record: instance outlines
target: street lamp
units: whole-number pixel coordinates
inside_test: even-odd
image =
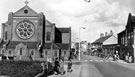
[[[80,31],[81,29],[85,29],[85,27],[80,27],[79,30],[79,61],[80,61],[81,49],[80,51],[81,47],[80,49],[81,44],[80,46],[81,42],[80,44],[81,40],[81,36],[80,38],[81,34]]]

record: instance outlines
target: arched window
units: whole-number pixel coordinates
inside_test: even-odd
[[[20,55],[22,55],[22,48],[20,48]]]
[[[7,39],[8,34],[6,30],[5,32],[5,40],[7,40]]]
[[[51,32],[47,32],[46,35],[46,41],[50,41],[51,37]]]

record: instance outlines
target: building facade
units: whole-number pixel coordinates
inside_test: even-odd
[[[125,57],[128,53],[130,57],[131,55],[132,57],[132,62],[134,62],[134,56],[135,58],[134,54],[135,56],[134,50],[135,52],[135,40],[134,42],[135,38],[134,39],[135,35],[135,27],[134,29],[135,25],[134,27],[135,23],[135,16],[132,16],[130,12],[129,14],[126,26],[125,25],[125,30],[124,30],[119,33],[118,34],[118,38],[119,52],[120,58],[125,60]]]
[[[112,31],[110,31],[110,34],[107,34],[107,32],[105,33],[105,37],[103,33],[100,34],[100,38],[99,38],[95,41],[92,43],[92,48],[97,50],[99,55],[100,54],[101,54],[105,56],[113,56],[113,55],[117,48],[117,38],[114,36]]]
[[[11,58],[15,60],[47,60],[51,61],[55,59],[57,57],[63,57],[66,59],[70,56],[71,44],[71,27],[67,28],[57,28],[54,23],[49,22],[45,17],[44,13],[40,12],[41,13],[38,13],[32,9],[26,4],[26,5],[17,11],[13,13],[14,12],[10,12],[8,16],[8,20],[7,22],[2,24],[2,40],[0,46],[0,54],[4,55],[5,56],[9,59]]]

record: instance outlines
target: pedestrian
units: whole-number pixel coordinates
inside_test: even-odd
[[[74,70],[70,69],[72,68],[72,63],[71,59],[69,59],[68,66],[68,72],[70,72],[70,73]]]
[[[64,59],[61,58],[60,61],[60,73],[61,75],[65,74],[64,65]]]
[[[125,56],[127,64],[129,61],[129,53],[128,52],[126,56]]]
[[[58,58],[55,59],[55,63],[54,70],[56,75],[60,74],[59,67],[60,69],[60,66]]]

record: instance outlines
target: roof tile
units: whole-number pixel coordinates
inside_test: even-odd
[[[113,35],[108,35],[110,36],[107,36],[100,38],[93,42],[93,44],[96,43],[102,43],[106,40],[112,36]]]

